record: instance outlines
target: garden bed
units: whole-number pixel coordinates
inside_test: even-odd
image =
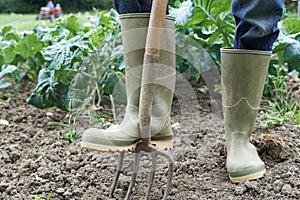
[[[26,104],[25,100],[30,94],[31,86],[23,83],[24,93],[16,94],[3,100],[0,104],[0,120],[6,120],[9,124],[1,123],[0,128],[0,199],[53,199],[83,199],[87,200],[100,199],[109,199],[108,195],[119,153],[102,153],[80,149],[80,139],[70,145],[69,141],[58,139],[66,131],[61,127],[47,124],[52,121],[67,121],[67,113],[56,109],[41,110]],[[198,100],[198,104],[189,103],[195,100],[187,96],[185,105],[179,105],[178,99],[174,97],[172,112],[172,125],[176,136],[174,148],[171,152],[174,157],[175,164],[173,184],[169,199],[279,199],[297,199],[300,195],[300,131],[291,123],[285,127],[277,127],[270,129],[261,129],[256,125],[255,134],[252,140],[259,150],[260,155],[266,166],[267,172],[264,178],[253,181],[245,181],[238,184],[232,184],[229,180],[225,167],[225,156],[224,139],[221,115],[211,113],[209,96],[203,83],[194,85]],[[138,176],[136,185],[132,194],[132,199],[142,199],[145,195],[149,173],[149,156],[142,154],[141,170]],[[127,153],[124,172],[121,176],[114,199],[124,199],[130,180],[130,162],[133,153]],[[166,166],[160,162],[152,193],[151,199],[161,199],[166,179]],[[191,111],[188,116],[182,113],[184,106]]]

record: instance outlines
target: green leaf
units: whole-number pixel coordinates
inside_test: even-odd
[[[300,31],[300,20],[295,18],[291,19],[287,19],[283,20],[280,22],[281,26],[280,26],[281,28],[280,29],[283,33],[288,35],[291,34],[299,33]]]
[[[16,48],[16,52],[23,56],[25,58],[27,58],[34,55],[36,53],[41,51],[43,47],[42,41],[41,43],[37,38],[36,34],[29,34],[31,35],[27,35],[23,38],[21,40],[17,45]]]
[[[220,36],[213,35],[214,38],[209,40],[209,45],[213,44],[213,41],[216,41],[218,45],[221,41],[222,46],[231,46],[233,42],[233,36],[235,27],[233,18],[231,14],[230,15],[231,1],[229,0],[194,0],[196,16],[197,15],[201,16],[201,18],[195,19],[195,23],[197,20],[200,24],[194,25],[195,28],[205,30],[210,30],[212,35],[214,31],[218,31]],[[219,39],[216,38],[221,38]]]
[[[2,64],[7,64],[11,63],[14,59],[16,54],[14,46],[12,45],[1,47],[2,46],[0,43],[0,68]]]
[[[12,84],[5,79],[0,79],[0,89],[6,88],[12,85]]]
[[[65,68],[70,69],[73,63],[81,59],[82,58],[81,56],[88,53],[90,49],[90,42],[89,40],[85,38],[81,38],[80,35],[68,40],[63,40],[53,45],[43,49],[43,52],[42,52],[44,56],[46,61],[47,61],[48,69],[53,70],[60,70],[61,68]]]
[[[206,14],[198,7],[194,7],[194,10],[193,15],[190,21],[189,20],[185,26],[185,27],[189,28],[188,27],[198,28],[202,27],[200,25],[204,20],[205,22],[206,16]]]
[[[208,43],[206,44],[210,45],[217,44],[222,44],[222,41],[220,37],[221,35],[219,31],[217,30],[213,32],[209,38]]]
[[[0,78],[6,75],[7,74],[13,73],[17,68],[17,67],[13,65],[9,65],[7,66],[3,69],[2,70],[1,72],[0,70]]]
[[[289,71],[295,70],[299,72],[300,72],[300,42],[295,42],[286,47],[283,53],[283,59],[287,62],[289,67]]]
[[[294,39],[300,42],[300,33],[296,35]]]
[[[61,24],[62,26],[70,31],[74,34],[76,34],[76,32],[80,30],[81,26],[79,22],[78,23],[78,19],[75,15],[71,15],[69,16],[63,20],[63,22]]]
[[[39,74],[38,80],[38,84],[35,89],[27,100],[27,103],[35,106],[38,108],[43,109],[55,106],[63,110],[68,110],[69,106],[69,95],[68,97],[69,89],[69,84],[58,83],[54,82],[54,72],[48,71],[44,69],[42,69]]]
[[[6,26],[2,28],[3,41],[4,40],[8,41],[10,40],[14,40],[18,42],[19,41],[21,37],[20,36],[12,26]]]

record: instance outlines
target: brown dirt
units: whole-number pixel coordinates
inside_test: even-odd
[[[264,178],[253,181],[245,181],[238,184],[232,184],[229,180],[225,167],[225,157],[224,138],[222,126],[222,120],[219,114],[211,114],[210,109],[210,99],[203,85],[194,85],[199,104],[195,106],[193,97],[186,96],[184,105],[180,104],[176,97],[173,103],[172,124],[176,135],[174,148],[171,152],[174,157],[175,163],[173,186],[169,198],[173,200],[192,199],[298,199],[300,195],[300,131],[292,123],[286,127],[278,127],[271,129],[259,129],[256,124],[255,133],[252,141],[259,149],[259,153],[267,168],[267,172]],[[29,96],[27,91],[4,100],[0,104],[0,119],[9,121],[9,125],[0,125],[0,199],[34,199],[35,195],[46,197],[50,195],[52,199],[82,199],[86,200],[101,199],[107,199],[116,164],[118,153],[101,153],[80,149],[80,139],[72,144],[58,137],[65,132],[61,127],[48,125],[49,121],[66,121],[67,113],[54,109],[40,110],[26,104],[25,99]],[[132,199],[143,199],[148,179],[149,155],[142,154],[141,170],[137,179],[137,183],[132,194]],[[130,162],[132,158],[132,153],[127,153],[124,172],[121,176],[114,199],[124,199],[130,179]],[[160,199],[164,188],[166,169],[164,162],[160,160],[159,167],[155,181],[151,199]],[[182,114],[184,108],[188,109],[188,115]]]

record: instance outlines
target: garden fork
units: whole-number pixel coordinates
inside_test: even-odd
[[[149,199],[154,179],[157,166],[157,157],[160,156],[165,157],[168,161],[168,172],[166,188],[164,193],[163,200],[166,200],[170,191],[173,174],[173,158],[166,152],[157,148],[151,144],[151,130],[150,126],[151,116],[151,106],[153,102],[153,96],[151,84],[155,83],[155,71],[157,68],[160,51],[160,47],[162,40],[163,29],[168,0],[153,0],[150,17],[144,56],[142,75],[141,85],[139,115],[139,125],[141,141],[135,148],[135,154],[133,164],[133,170],[129,187],[125,199],[128,200],[130,196],[135,183],[136,177],[139,170],[139,159],[141,151],[152,153],[152,171],[151,171],[149,184],[146,195],[146,199]],[[112,197],[122,170],[125,152],[121,152],[115,176],[113,181],[112,188],[109,195]]]

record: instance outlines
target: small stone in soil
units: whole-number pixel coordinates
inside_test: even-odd
[[[275,192],[279,192],[281,190],[283,183],[283,181],[281,180],[276,180],[275,182],[274,180],[273,186],[274,184],[273,189]]]
[[[282,187],[281,192],[284,194],[291,194],[292,192],[292,188],[290,184],[284,184]]]
[[[114,193],[118,195],[123,195],[123,190],[119,188],[120,189],[116,189]]]
[[[235,193],[240,195],[247,191],[247,188],[243,186],[236,186],[235,191]]]
[[[68,191],[67,191],[63,193],[63,195],[66,199],[70,199],[72,197],[72,193]]]
[[[0,119],[0,125],[3,125],[8,126],[9,124],[10,123],[6,120]]]
[[[55,191],[59,194],[63,194],[65,192],[64,188],[59,188]]]
[[[256,181],[248,181],[248,180],[244,182],[244,185],[249,189],[257,190],[257,186],[258,188],[257,183]]]

